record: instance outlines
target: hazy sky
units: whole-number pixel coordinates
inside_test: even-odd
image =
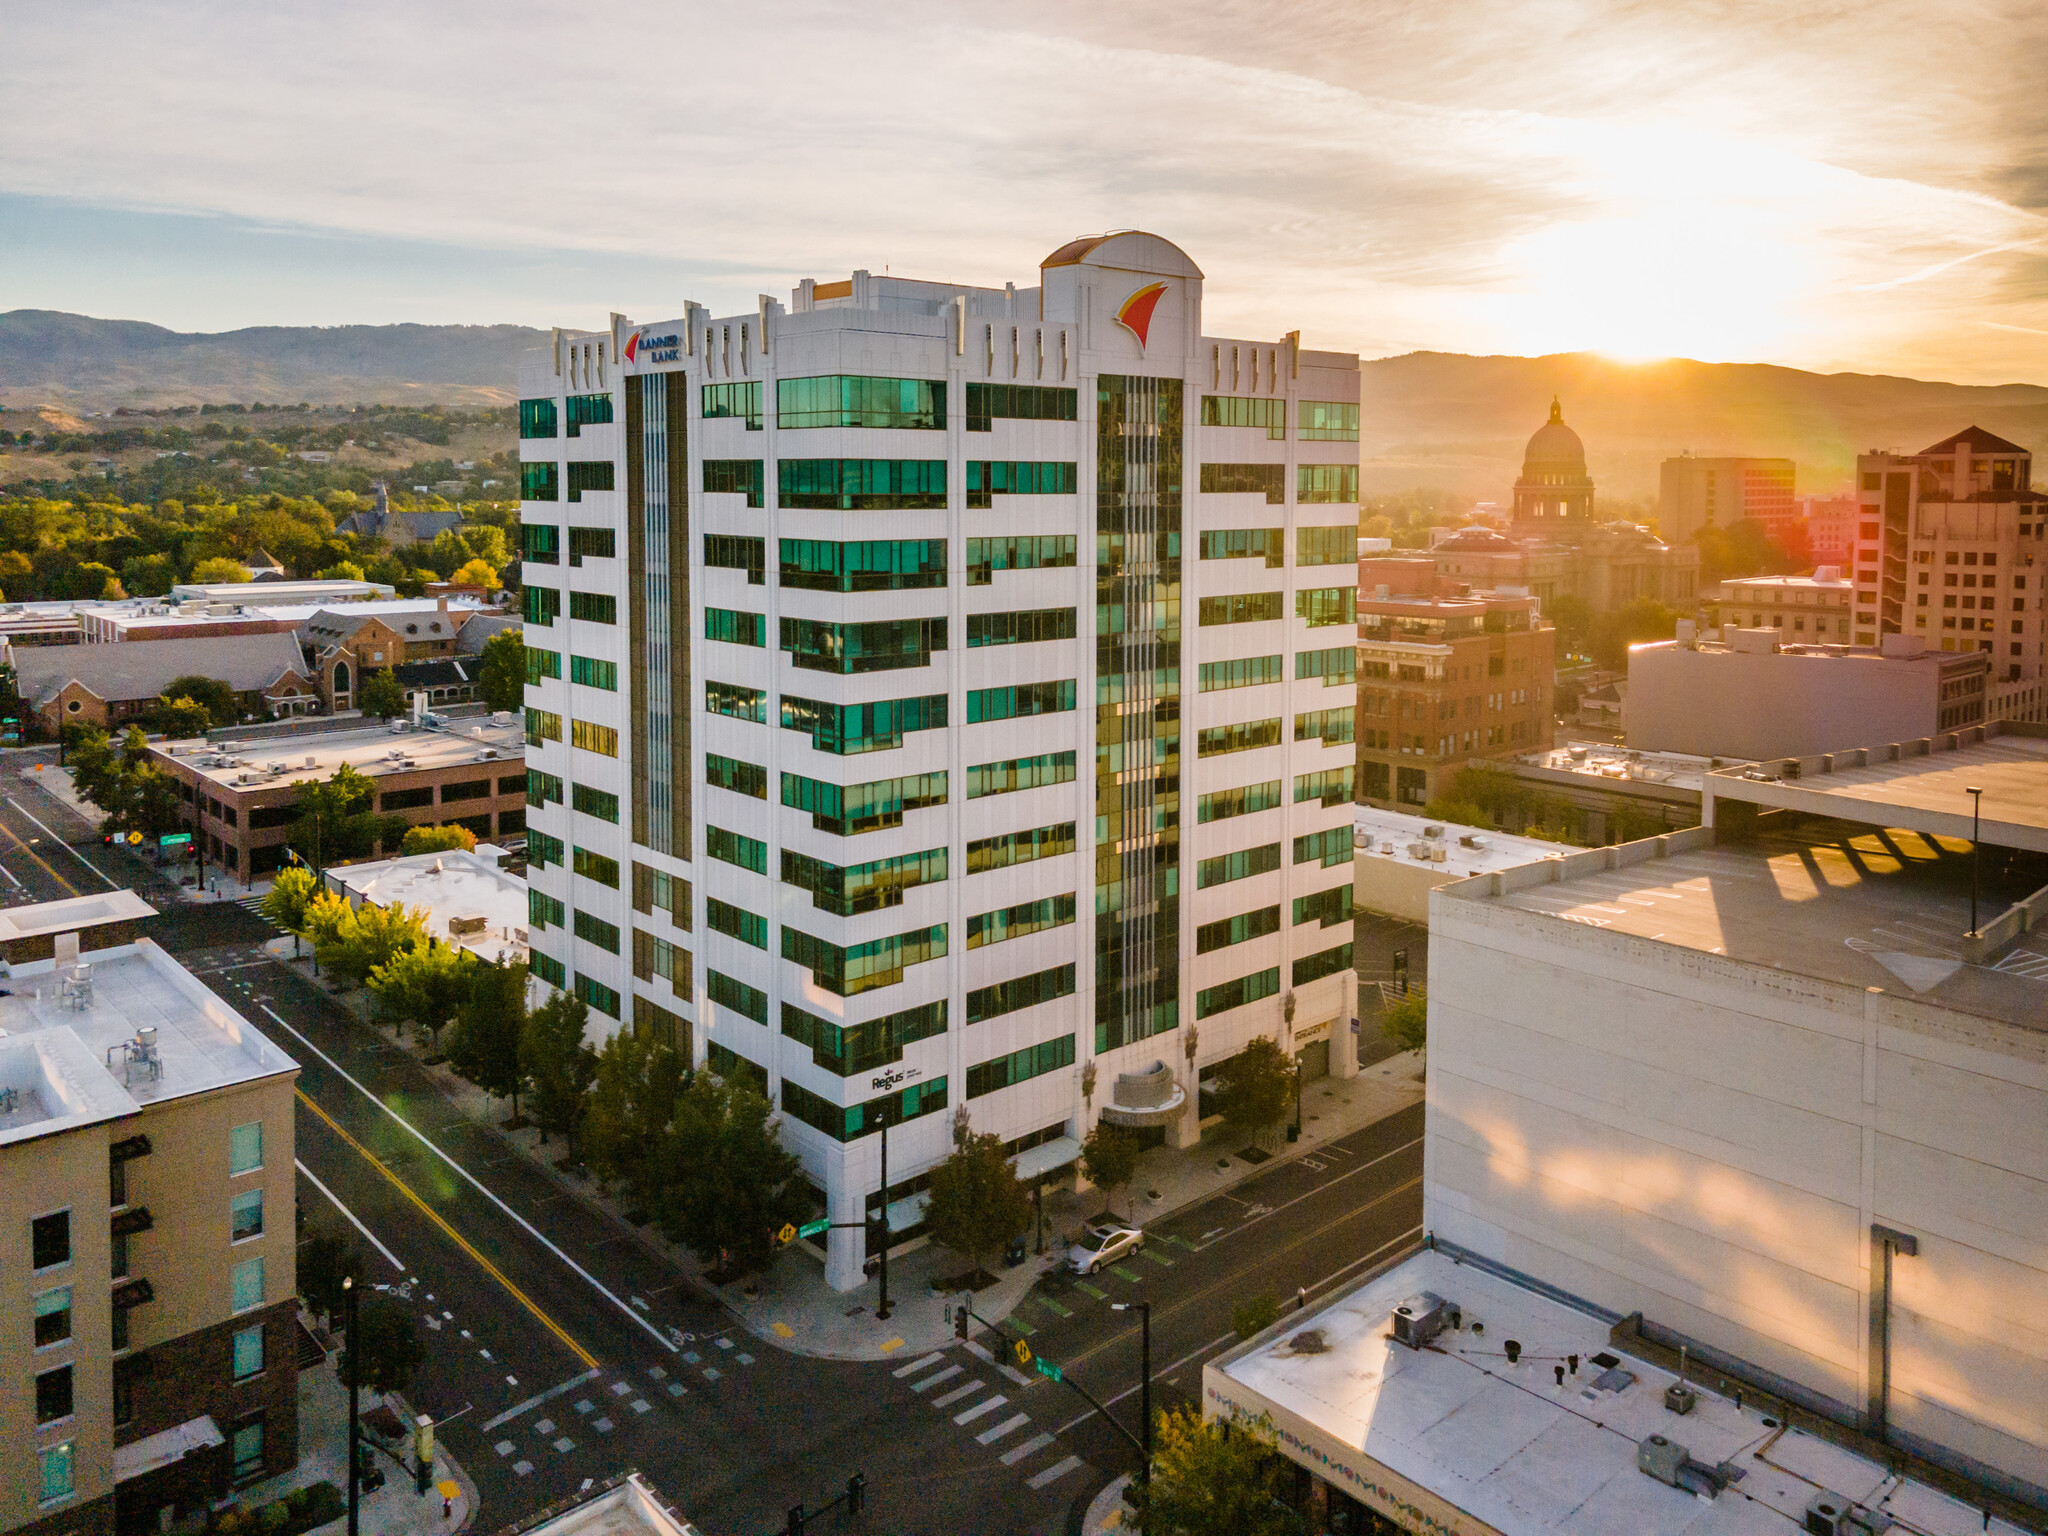
[[[1149,228],[1181,243],[1206,271],[1209,329],[1387,354],[1423,348],[1528,354],[1579,348],[1991,381],[2048,381],[2048,3],[1860,0],[1076,0],[1070,4],[545,3],[384,0],[46,5],[0,0],[0,308],[46,307],[209,330],[252,324],[431,321],[598,325],[609,310],[668,317],[689,297],[725,312],[858,267],[958,281],[1031,283],[1038,259],[1072,236],[1120,226]]]

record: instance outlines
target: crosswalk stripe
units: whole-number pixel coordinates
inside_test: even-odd
[[[956,1364],[932,1374],[919,1381],[910,1384],[911,1390],[921,1393],[942,1382],[964,1374],[964,1368]]]
[[[1042,1489],[1058,1479],[1079,1468],[1083,1463],[1078,1456],[1070,1455],[1059,1462],[1028,1479],[1029,1486],[1035,1490]]]
[[[942,1352],[934,1352],[894,1370],[891,1375],[899,1379],[918,1373],[939,1362],[945,1358]]]
[[[1008,1403],[1008,1399],[1004,1395],[996,1394],[954,1416],[954,1422],[958,1425],[964,1425]]]
[[[1063,1318],[1072,1318],[1073,1312],[1048,1296],[1037,1296],[1035,1300],[1046,1309]]]
[[[999,1460],[1004,1464],[1012,1467],[1045,1446],[1053,1443],[1054,1438],[1050,1433],[1040,1432],[1027,1441],[1021,1443],[1002,1455]]]
[[[976,1437],[978,1443],[986,1446],[1004,1437],[1030,1422],[1029,1415],[1019,1412],[1003,1422],[984,1431]]]
[[[983,1390],[986,1384],[978,1379],[968,1382],[933,1400],[934,1406],[945,1407]]]

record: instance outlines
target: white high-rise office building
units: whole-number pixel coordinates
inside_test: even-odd
[[[592,1003],[594,1021],[663,1031],[696,1063],[761,1084],[834,1221],[826,1267],[835,1286],[855,1287],[882,1205],[878,1132],[888,1124],[892,1231],[916,1222],[923,1174],[950,1151],[954,1110],[1013,1145],[1025,1174],[1060,1168],[1099,1118],[1187,1144],[1197,1135],[1201,1079],[1260,1035],[1339,1073],[1355,1072],[1350,935],[1358,358],[1202,334],[1202,272],[1167,240],[1127,233],[1075,241],[1045,258],[1037,287],[974,288],[857,273],[727,317],[688,304],[675,319],[558,335],[521,370],[534,968]]]

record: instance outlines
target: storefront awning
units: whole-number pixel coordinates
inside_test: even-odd
[[[921,1191],[903,1199],[892,1202],[888,1207],[888,1220],[889,1230],[892,1234],[906,1230],[922,1221],[929,1202],[929,1191]]]
[[[1017,1154],[1014,1160],[1015,1174],[1022,1182],[1031,1183],[1054,1171],[1077,1161],[1081,1150],[1079,1141],[1070,1136],[1062,1136]]]
[[[203,1415],[114,1450],[114,1471],[117,1484],[173,1464],[193,1453],[224,1445],[224,1437],[210,1416]]]

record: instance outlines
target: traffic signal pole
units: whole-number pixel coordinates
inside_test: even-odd
[[[968,1321],[976,1322],[1001,1339],[1021,1365],[1032,1366],[1040,1376],[1068,1387],[1084,1399],[1105,1421],[1128,1441],[1141,1457],[1141,1480],[1149,1484],[1150,1438],[1149,1414],[1145,1439],[1141,1441],[1111,1413],[1107,1407],[1076,1382],[1067,1377],[1061,1367],[1036,1356],[1022,1338],[1011,1338],[997,1325],[972,1313],[971,1302],[962,1302],[958,1310],[956,1332],[961,1339],[968,1338]],[[1149,1368],[1143,1394],[1144,1403],[1149,1407]],[[1147,1304],[1147,1332],[1149,1336],[1149,1304]],[[1149,1367],[1149,1337],[1146,1362]]]

